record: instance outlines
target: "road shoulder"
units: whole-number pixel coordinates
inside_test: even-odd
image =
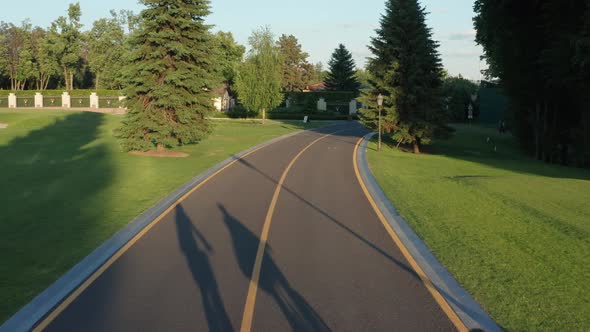
[[[499,327],[483,309],[436,258],[424,243],[409,226],[407,222],[401,217],[391,201],[389,201],[376,181],[369,167],[366,155],[368,143],[376,133],[372,133],[365,136],[358,148],[355,156],[361,179],[378,208],[409,253],[439,293],[449,305],[469,331],[479,330],[488,331],[502,331]]]

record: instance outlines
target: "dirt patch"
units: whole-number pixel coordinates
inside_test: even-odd
[[[129,154],[141,156],[151,157],[166,158],[185,158],[189,156],[189,154],[181,152],[171,151],[161,151],[151,150],[149,151],[133,151],[129,152]]]
[[[3,129],[8,128],[8,124],[2,123],[0,123],[0,129]]]

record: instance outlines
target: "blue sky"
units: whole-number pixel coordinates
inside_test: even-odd
[[[277,36],[281,34],[293,34],[299,39],[305,51],[309,53],[311,61],[327,63],[334,48],[340,43],[345,44],[353,54],[358,66],[363,66],[366,58],[371,55],[366,47],[378,25],[379,17],[383,13],[385,0],[374,0],[354,1],[354,6],[346,4],[352,2],[339,0],[303,0],[293,1],[271,0],[211,0],[213,14],[208,19],[209,23],[215,25],[216,30],[231,31],[240,43],[245,44],[252,31],[261,26],[268,25]],[[460,74],[472,79],[480,79],[480,68],[486,64],[480,62],[481,48],[475,44],[472,24],[473,10],[473,0],[420,0],[429,12],[428,23],[433,29],[435,39],[441,43],[440,51],[445,67],[452,74]],[[0,21],[17,23],[29,17],[34,25],[46,27],[57,17],[66,13],[67,7],[71,0],[17,0],[0,12]],[[83,14],[82,20],[87,30],[95,19],[109,16],[109,10],[131,9],[137,12],[143,7],[134,0],[80,0]]]

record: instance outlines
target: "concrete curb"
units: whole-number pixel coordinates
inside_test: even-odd
[[[233,156],[225,160],[199,175],[160,201],[154,206],[132,221],[123,229],[119,231],[61,277],[5,322],[0,328],[0,332],[12,332],[29,331],[87,279],[128,242],[171,206],[179,199],[213,174],[227,165],[254,150],[267,146],[307,131],[298,131],[279,137],[258,145]],[[308,130],[312,132],[327,127],[322,127]]]
[[[412,256],[430,279],[439,292],[453,309],[470,331],[476,331],[480,330],[490,332],[503,331],[494,321],[436,258],[420,238],[415,233],[389,200],[377,183],[369,167],[366,157],[368,142],[377,133],[372,133],[365,136],[356,156],[361,176],[371,195],[387,220],[409,251]]]

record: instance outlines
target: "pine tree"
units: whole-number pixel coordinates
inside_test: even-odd
[[[128,112],[119,133],[124,149],[146,151],[155,147],[159,150],[198,142],[210,132],[209,124],[205,117],[213,108],[211,89],[218,84],[213,53],[215,44],[209,26],[204,23],[204,18],[210,13],[209,0],[140,0],[147,8],[141,12],[141,25],[134,33],[131,42],[133,51],[130,56],[130,63],[126,69],[127,87],[126,91]]]
[[[425,22],[425,9],[419,5],[418,0],[389,0],[386,4],[386,11],[381,20],[381,25],[369,46],[374,56],[368,61],[369,82],[372,87],[361,99],[368,108],[363,110],[364,122],[375,128],[377,120],[376,96],[380,94],[384,96],[384,122],[383,127],[386,133],[390,133],[393,139],[401,144],[411,144],[415,153],[420,153],[421,145],[430,143],[435,136],[446,136],[450,130],[445,124],[446,116],[441,103],[442,65],[437,49],[438,45],[432,38],[432,32]]]
[[[333,53],[329,63],[329,72],[325,82],[326,88],[330,90],[341,91],[348,91],[359,92],[360,84],[356,76],[356,66],[351,54],[342,43]]]
[[[313,67],[308,63],[307,59],[309,55],[302,51],[302,46],[294,35],[282,35],[279,39],[277,43],[282,59],[282,89],[289,92],[296,91],[303,91],[310,82],[313,71]]]

